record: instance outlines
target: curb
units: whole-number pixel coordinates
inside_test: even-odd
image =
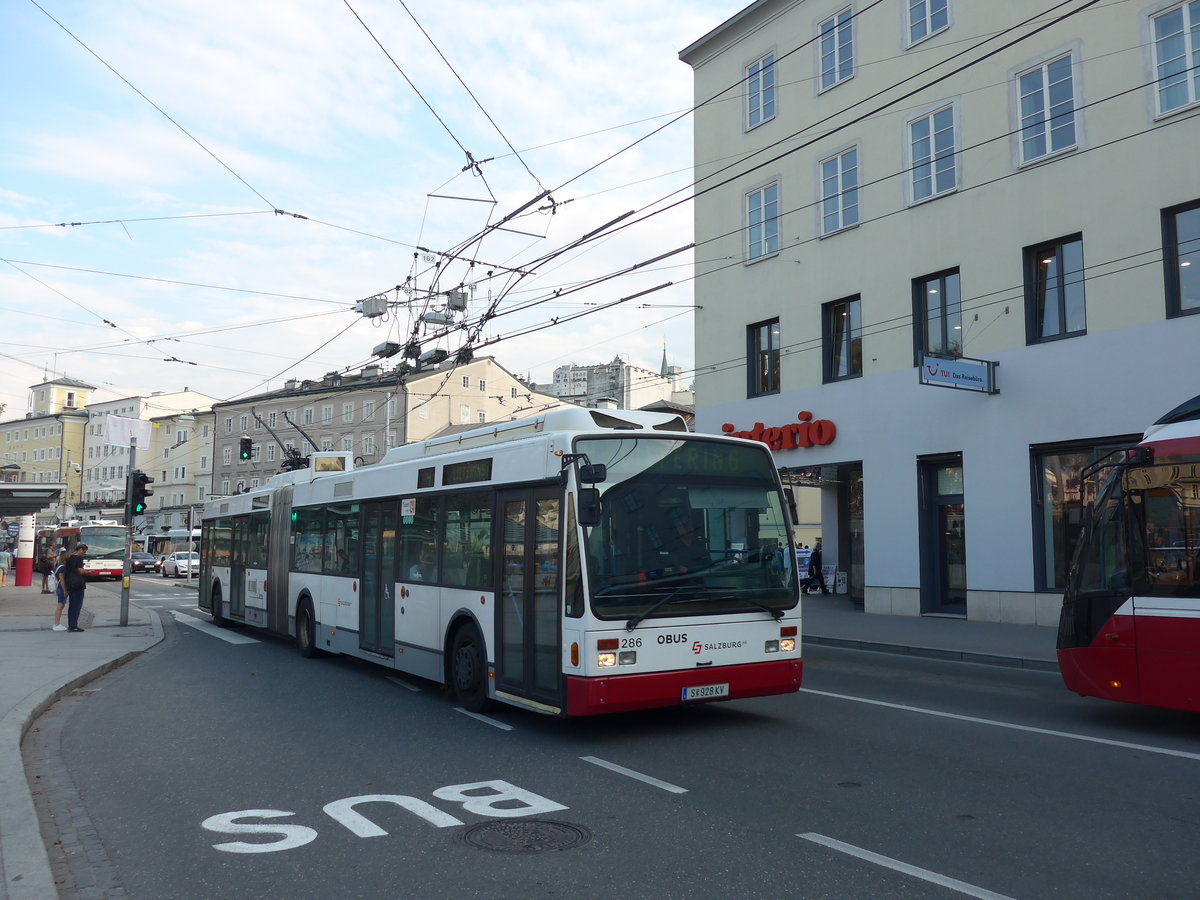
[[[805,634],[802,640],[806,643],[842,648],[963,662],[1059,673],[1058,661],[965,651],[948,650],[937,648],[917,647],[864,640],[816,636]]]
[[[4,839],[0,843],[0,873],[4,874],[0,887],[0,900],[58,900],[59,894],[51,873],[48,853],[42,839],[40,825],[22,763],[16,784],[0,780],[0,833]],[[42,699],[17,706],[0,718],[0,745],[7,743],[12,731],[16,730],[14,746],[20,761],[20,748],[26,734],[40,715],[68,694],[129,662],[162,642],[166,635],[159,617],[154,616],[151,621],[158,639],[144,648],[129,651],[80,674],[53,690]]]

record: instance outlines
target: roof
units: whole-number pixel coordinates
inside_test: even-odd
[[[58,501],[67,485],[59,483],[14,483],[0,482],[0,515],[10,518],[35,514]]]
[[[95,386],[74,378],[64,376],[59,378],[42,382],[31,387],[35,388],[52,385],[56,385],[89,390],[97,390]]]

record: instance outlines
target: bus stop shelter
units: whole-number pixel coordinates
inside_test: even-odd
[[[0,518],[9,523],[7,528],[0,538],[6,546],[16,544],[16,559],[15,582],[16,586],[29,586],[32,582],[33,551],[34,543],[34,518],[35,514],[57,503],[67,485],[60,483],[22,483],[0,482]]]

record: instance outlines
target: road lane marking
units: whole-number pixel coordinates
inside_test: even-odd
[[[680,794],[688,792],[688,789],[680,787],[607,761],[591,756],[582,756],[581,760],[598,766],[670,792]]]
[[[1200,753],[1189,752],[1090,736],[1005,722],[905,705],[835,693],[803,688],[801,692],[937,717],[1067,739],[1200,761]]]
[[[415,685],[413,685],[395,676],[387,676],[386,680],[405,688],[413,692],[420,692],[421,688]]]
[[[232,644],[242,644],[259,643],[259,640],[231,631],[218,628],[193,616],[171,609],[171,615],[177,622],[186,624],[200,631]]]
[[[509,731],[513,731],[513,726],[498,721],[489,717],[477,713],[471,712],[461,707],[455,709],[455,711],[499,729]]]
[[[942,886],[981,900],[1012,900],[1012,898],[921,868],[815,833],[797,834],[801,838],[878,865]]]

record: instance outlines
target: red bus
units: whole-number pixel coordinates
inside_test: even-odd
[[[126,527],[112,523],[81,523],[77,524],[65,524],[39,530],[35,538],[35,557],[39,559],[55,547],[64,548],[70,551],[81,542],[90,548],[85,556],[84,574],[86,579],[119,579],[123,576],[126,536]]]
[[[1103,458],[1084,470],[1083,477],[1107,467],[1112,470],[1088,513],[1068,578],[1058,633],[1058,659],[1066,687],[1082,695],[1174,709],[1200,711],[1200,395],[1169,412],[1148,429],[1140,445],[1117,453],[1119,460]]]

